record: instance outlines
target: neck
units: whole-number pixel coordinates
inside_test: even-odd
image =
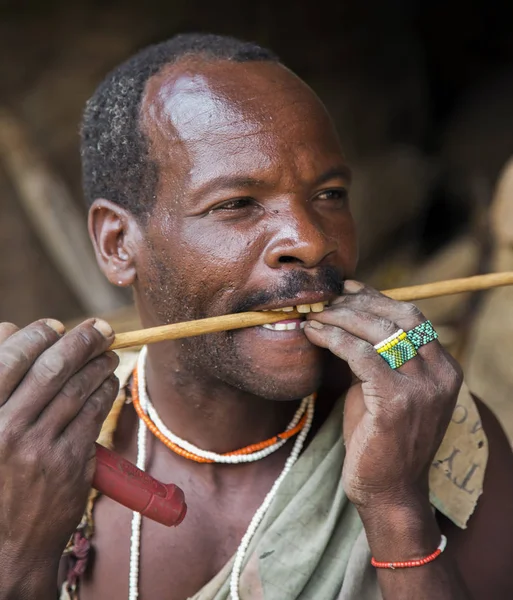
[[[241,391],[217,379],[198,376],[185,370],[177,359],[173,343],[167,343],[167,348],[149,348],[146,364],[147,389],[152,403],[162,420],[172,432],[203,449],[220,453],[229,452],[269,438],[285,430],[298,407],[300,400],[287,402],[272,401]]]

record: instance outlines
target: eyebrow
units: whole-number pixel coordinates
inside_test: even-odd
[[[352,172],[350,168],[344,165],[340,165],[330,169],[323,174],[316,180],[315,185],[319,186],[337,178],[342,179],[346,179],[350,183],[352,179]]]
[[[219,176],[204,185],[199,191],[202,195],[206,193],[211,193],[232,188],[265,187],[269,185],[266,181],[259,179],[246,176]],[[317,187],[337,178],[346,179],[349,183],[352,178],[352,173],[348,166],[340,165],[330,169],[324,173],[313,183]]]
[[[219,176],[204,185],[200,190],[202,194],[206,193],[210,193],[223,190],[228,188],[255,187],[262,187],[267,185],[265,181],[245,176]]]

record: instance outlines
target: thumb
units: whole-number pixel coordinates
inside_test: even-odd
[[[346,395],[344,407],[343,433],[346,446],[349,445],[353,432],[362,419],[366,411],[365,403],[363,397],[362,382],[358,382],[351,386]]]

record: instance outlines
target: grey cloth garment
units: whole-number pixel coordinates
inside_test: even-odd
[[[342,435],[343,400],[341,398],[328,419],[284,480],[264,520],[261,524],[248,550],[240,581],[239,593],[242,600],[376,600],[380,598],[374,570],[368,568],[370,557],[361,521],[355,508],[349,501],[343,490],[341,476],[345,452]],[[229,598],[229,580],[232,560],[220,573],[190,600],[225,600]]]
[[[345,452],[342,436],[343,402],[341,398],[320,430],[284,480],[265,518],[259,527],[247,553],[241,576],[239,590],[241,600],[381,600],[376,571],[370,564],[371,554],[359,515],[345,494],[342,485],[342,474]],[[462,385],[453,417],[430,471],[430,498],[433,505],[461,528],[465,527],[474,509],[481,491],[488,455],[488,445],[475,404],[466,385]],[[189,600],[228,600],[232,559],[217,576]]]

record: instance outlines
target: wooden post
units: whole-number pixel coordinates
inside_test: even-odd
[[[46,250],[88,314],[99,314],[118,308],[124,304],[122,296],[104,277],[99,270],[87,232],[84,219],[63,182],[48,166],[31,143],[25,127],[13,114],[0,107],[0,158],[17,192],[21,203],[32,226],[39,236]]]

